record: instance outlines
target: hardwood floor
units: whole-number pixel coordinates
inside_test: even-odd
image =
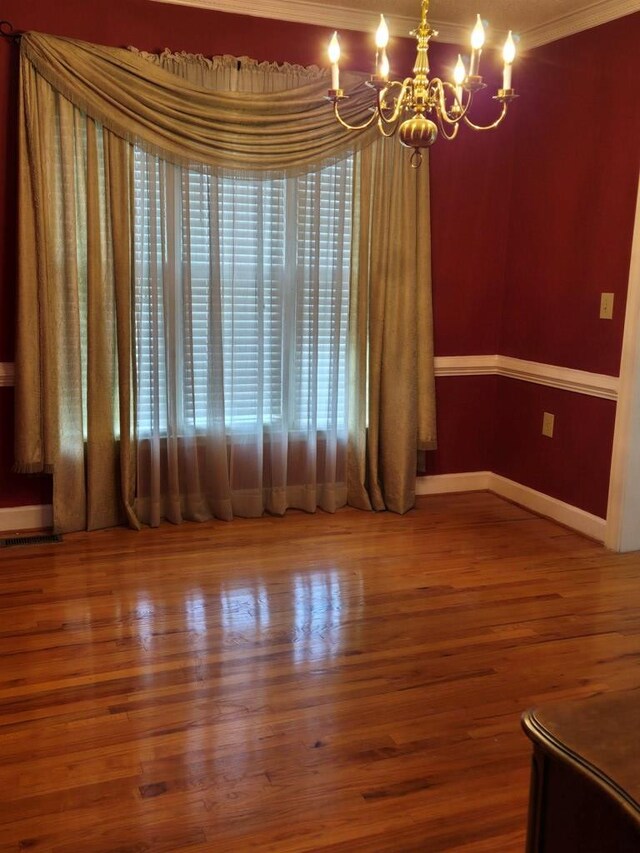
[[[640,654],[640,554],[619,555],[494,496],[478,493],[421,498],[417,509],[404,517],[345,510],[333,515],[292,513],[285,517],[133,531],[119,530],[69,536],[60,544],[0,551],[0,849],[77,853],[161,851],[350,851],[505,853],[524,849],[530,746],[519,727],[520,712],[542,701],[636,687]]]

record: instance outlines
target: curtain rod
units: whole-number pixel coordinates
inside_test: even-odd
[[[23,34],[21,31],[16,31],[11,23],[5,20],[0,20],[0,37],[4,38],[15,43],[19,42]]]

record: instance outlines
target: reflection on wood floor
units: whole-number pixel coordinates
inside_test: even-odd
[[[173,526],[136,533],[125,529],[67,536],[62,544],[5,550],[0,556],[0,852],[28,849],[72,853],[160,851],[391,851],[453,851],[503,853],[522,850],[526,818],[530,744],[518,729],[521,711],[545,700],[636,687],[640,654],[640,555],[618,555],[490,494],[420,497],[417,509],[404,517],[355,511]]]

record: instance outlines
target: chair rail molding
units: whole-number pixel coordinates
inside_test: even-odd
[[[434,360],[436,376],[496,375],[498,371],[498,364],[500,356],[496,355],[468,355],[466,356],[436,356]]]
[[[11,362],[0,362],[0,387],[10,387],[14,385],[14,364]]]
[[[577,369],[525,360],[508,356],[496,355],[473,355],[469,356],[448,356],[435,358],[435,376],[496,375],[611,400],[616,400],[618,396],[619,377],[593,373]]]

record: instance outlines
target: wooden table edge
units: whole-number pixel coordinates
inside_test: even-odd
[[[536,718],[536,708],[525,711],[521,718],[521,726],[524,732],[534,745],[540,747],[554,757],[566,763],[582,775],[589,779],[617,802],[635,821],[640,821],[640,804],[623,788],[613,779],[598,767],[554,737],[552,733]]]

